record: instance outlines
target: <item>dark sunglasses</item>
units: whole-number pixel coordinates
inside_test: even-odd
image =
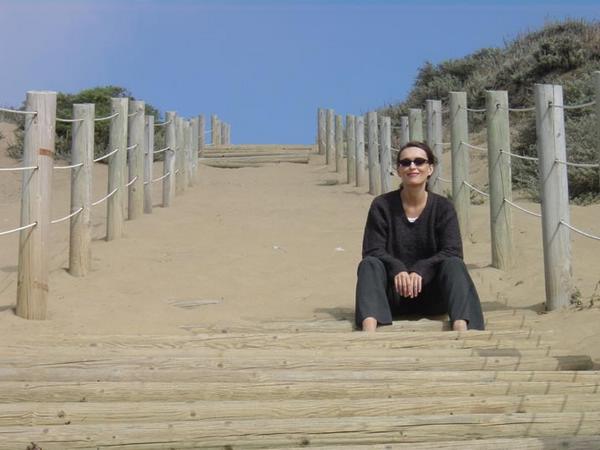
[[[398,161],[399,165],[403,167],[410,167],[413,162],[417,168],[429,162],[427,159],[421,158],[416,158],[414,159],[402,159]]]

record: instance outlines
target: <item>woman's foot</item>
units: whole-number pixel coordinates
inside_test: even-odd
[[[452,329],[454,331],[466,331],[468,330],[467,323],[465,320],[456,320],[453,322]]]
[[[362,330],[365,332],[375,332],[377,327],[377,321],[375,318],[371,317],[366,317],[362,322]]]

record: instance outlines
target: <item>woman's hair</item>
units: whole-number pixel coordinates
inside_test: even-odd
[[[401,147],[398,153],[396,163],[396,167],[398,167],[400,163],[402,151],[407,148],[412,147],[420,148],[426,153],[429,164],[433,165],[437,164],[437,159],[431,149],[426,143],[418,141],[410,141]]]

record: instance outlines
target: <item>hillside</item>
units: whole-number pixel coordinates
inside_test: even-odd
[[[449,91],[466,91],[469,108],[484,108],[486,90],[507,90],[511,107],[533,107],[533,89],[535,83],[559,84],[563,86],[565,104],[581,104],[594,99],[594,88],[591,82],[592,73],[600,69],[600,23],[580,20],[573,20],[559,23],[551,23],[539,30],[521,35],[506,43],[503,48],[484,48],[462,58],[446,60],[438,64],[426,63],[419,69],[413,87],[405,101],[382,108],[380,112],[392,117],[393,125],[400,125],[400,116],[408,114],[408,108],[423,108],[426,99],[438,99],[447,104]],[[571,160],[589,162],[598,161],[597,143],[600,138],[600,133],[593,107],[577,110],[569,110],[566,116],[567,149]],[[581,204],[600,200],[600,180],[596,169],[580,169],[569,173],[570,196]],[[535,118],[533,113],[511,114],[512,150],[525,155],[535,155]],[[537,169],[535,165],[515,161],[513,168],[513,182],[520,187],[535,191],[537,183]],[[480,114],[470,114],[469,125],[473,133],[480,133],[485,127],[485,116]]]

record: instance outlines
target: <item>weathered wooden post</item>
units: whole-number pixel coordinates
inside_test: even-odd
[[[346,131],[347,153],[347,180],[348,184],[354,185],[356,182],[356,137],[355,120],[355,116],[351,115],[346,115]]]
[[[211,141],[212,145],[219,145],[220,143],[220,136],[221,138],[220,131],[219,120],[216,114],[211,115]]]
[[[356,186],[361,187],[366,185],[366,175],[365,152],[365,145],[364,132],[365,128],[364,121],[364,117],[361,115],[355,117],[356,143]]]
[[[492,255],[492,266],[502,270],[507,270],[512,267],[513,257],[512,216],[510,206],[504,199],[512,200],[512,188],[510,158],[510,131],[509,126],[508,95],[507,91],[486,91],[486,110],[488,150],[489,197],[490,201],[490,220]]]
[[[335,167],[336,173],[341,173],[343,164],[344,144],[344,133],[343,120],[341,115],[336,115],[335,118]]]
[[[220,129],[221,133],[221,144],[223,145],[227,145],[227,135],[228,123],[222,121]]]
[[[189,181],[189,186],[194,186],[197,181],[198,162],[199,144],[199,117],[195,117],[190,120],[191,126],[191,167],[192,165],[191,175]]]
[[[417,141],[424,142],[423,127],[422,110],[418,108],[409,108],[409,137],[410,141]]]
[[[152,184],[153,172],[154,150],[154,116],[149,115],[145,116],[144,153],[144,213],[151,214],[153,209],[152,200],[152,192],[153,188]]]
[[[566,151],[562,87],[558,85],[536,84],[534,88],[536,112],[537,150],[538,152],[541,195],[542,229],[546,295],[546,309],[553,310],[569,306],[572,286],[571,277],[571,256],[570,233],[568,227],[562,226],[560,222],[570,223],[567,171],[566,165],[556,163],[557,160],[566,161]]]
[[[594,71],[592,77],[594,87],[595,101],[596,130],[597,133],[596,142],[597,160],[600,164],[600,71]],[[598,171],[600,179],[600,166]]]
[[[193,167],[193,157],[192,153],[193,135],[192,123],[191,120],[186,120],[184,123],[184,131],[185,135],[184,142],[185,140],[186,158],[186,174],[185,178],[186,188],[192,185],[191,183]]]
[[[317,121],[318,130],[317,133],[317,138],[318,152],[321,156],[325,154],[326,142],[326,111],[322,108],[318,108]]]
[[[198,153],[201,155],[204,149],[206,140],[205,139],[205,118],[202,114],[198,116],[198,149],[199,149]]]
[[[71,204],[69,209],[73,212],[83,207],[81,212],[70,218],[69,272],[71,275],[79,277],[84,276],[90,271],[91,265],[91,199],[92,171],[94,151],[94,126],[95,104],[73,104],[73,111],[72,139],[71,154],[71,163],[83,165],[71,171]]]
[[[143,177],[144,167],[143,163],[144,151],[144,133],[145,125],[144,121],[145,101],[130,101],[130,110],[128,126],[128,143],[129,149],[128,153],[129,167],[129,183],[130,183],[128,195],[128,217],[130,221],[139,218],[143,213]]]
[[[53,162],[55,146],[56,92],[27,92],[25,109],[37,113],[25,115],[23,167],[37,167],[23,172],[22,183],[20,226],[24,227],[31,224],[36,225],[20,231],[16,314],[21,318],[40,320],[46,319],[48,286],[48,235],[50,223],[50,210],[52,186]]]
[[[122,237],[127,197],[125,194],[125,181],[127,170],[127,135],[128,113],[128,98],[111,98],[111,115],[115,116],[110,121],[109,144],[108,150],[112,151],[118,148],[118,151],[108,159],[108,193],[112,192],[117,189],[115,193],[107,199],[107,221],[106,240],[108,241]]]
[[[451,129],[451,153],[452,175],[452,197],[458,219],[459,225],[463,238],[469,237],[470,229],[470,189],[464,182],[468,182],[469,174],[469,155],[468,148],[461,142],[468,143],[468,131],[467,100],[465,92],[449,92],[449,113]]]
[[[163,168],[163,207],[168,207],[172,204],[175,194],[175,181],[176,159],[176,119],[177,117],[176,112],[166,112],[165,117],[167,122],[165,135],[166,137],[166,145],[169,149],[165,151],[165,156]]]
[[[442,192],[441,184],[439,178],[442,174],[442,155],[443,151],[442,136],[442,105],[440,100],[426,100],[427,131],[426,140],[428,145],[432,150],[437,160],[437,164],[434,166],[434,170],[428,183],[433,192],[441,194]]]
[[[333,109],[328,109],[326,113],[326,164],[331,166],[334,162],[335,158],[335,115]]]
[[[401,148],[407,143],[409,142],[410,138],[409,124],[409,120],[408,116],[401,116],[400,121],[400,141],[399,143]]]
[[[185,190],[185,185],[184,181],[185,173],[185,147],[183,127],[183,118],[178,116],[176,120],[176,166],[175,177],[176,195],[182,194]]]
[[[392,170],[391,149],[391,121],[390,117],[381,117],[380,134],[380,163],[381,185],[381,189],[382,193],[386,193],[392,191],[392,185],[391,174]]]
[[[377,195],[381,194],[381,182],[379,158],[378,124],[377,112],[371,112],[367,113],[368,129],[368,157],[369,189],[369,193],[373,195]]]

